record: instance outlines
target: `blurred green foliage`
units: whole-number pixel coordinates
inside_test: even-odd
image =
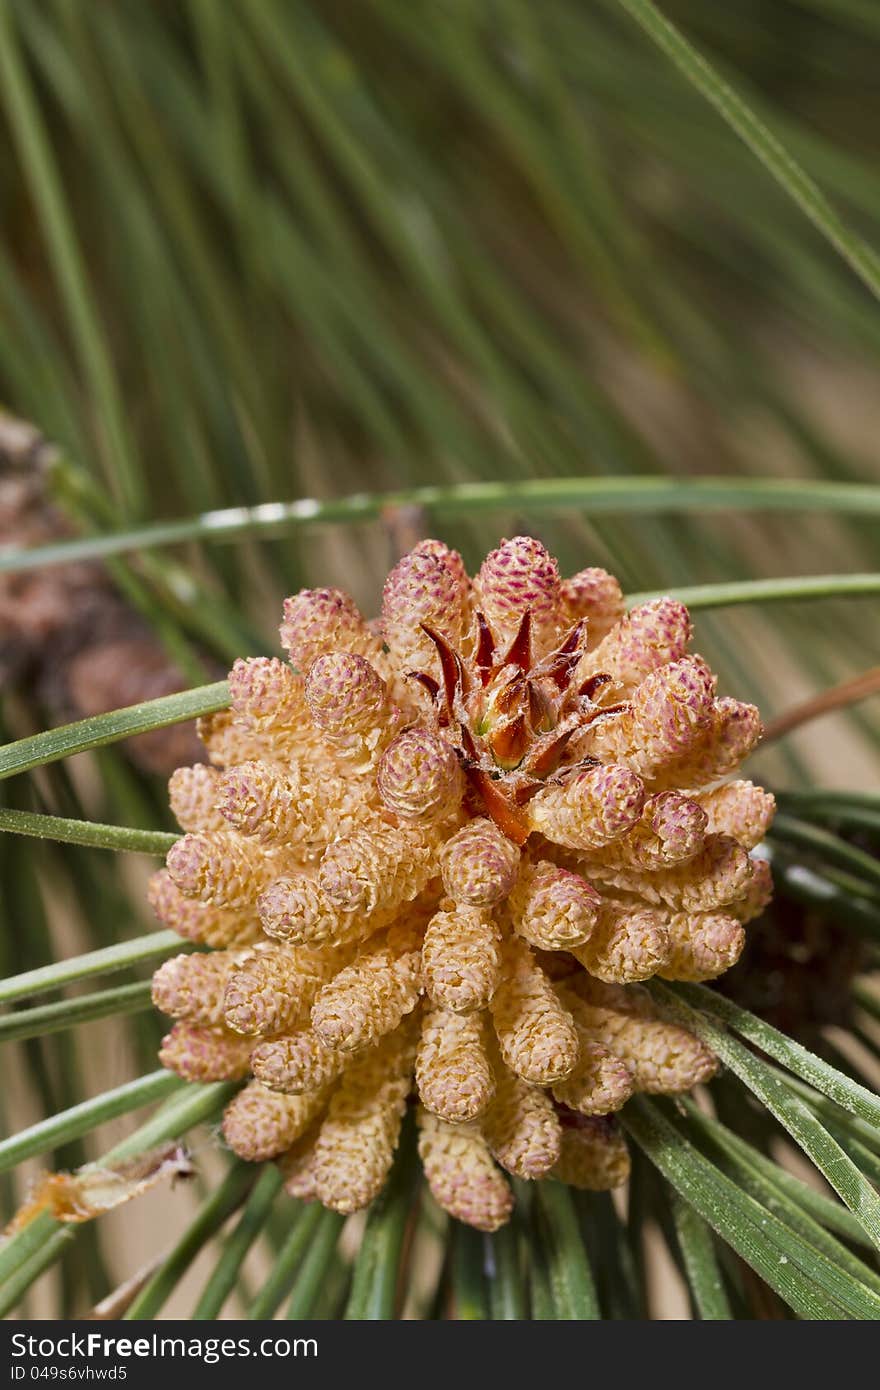
[[[3,7],[2,108],[8,126],[0,182],[6,236],[0,255],[0,397],[58,442],[75,473],[79,513],[93,529],[241,503],[459,480],[678,472],[870,478],[876,412],[867,391],[880,339],[880,319],[870,294],[755,156],[617,4],[518,0],[381,0],[367,7],[349,0],[158,0],[154,4],[8,1]],[[872,6],[853,0],[753,0],[734,9],[679,0],[666,9],[824,189],[854,233],[877,241],[880,187],[876,166],[878,25]],[[611,564],[631,589],[771,573],[873,567],[875,527],[858,524],[597,519],[573,510],[539,522],[542,535],[569,568],[589,557]],[[370,607],[391,549],[376,526],[349,530],[343,546],[316,539],[215,552],[201,574],[214,591],[246,607],[269,642],[266,594],[333,571]],[[863,615],[841,607],[818,620],[838,641],[832,653],[815,655],[808,679],[826,680],[848,668],[843,645],[858,646]],[[446,528],[474,562],[497,533],[531,525],[529,515],[503,512]],[[782,615],[800,653],[807,623]]]

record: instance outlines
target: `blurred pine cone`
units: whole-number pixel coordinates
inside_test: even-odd
[[[103,566],[92,562],[78,562],[24,572],[0,574],[0,692],[16,691],[44,706],[49,723],[64,723],[178,691],[189,684],[144,621],[120,595]],[[34,547],[71,537],[72,527],[48,497],[47,478],[55,450],[33,425],[0,414],[0,547],[19,548]],[[163,775],[182,763],[197,761],[204,755],[192,722],[158,730],[127,741],[123,750],[144,771]]]

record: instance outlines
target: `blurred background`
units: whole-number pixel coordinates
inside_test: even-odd
[[[720,475],[878,481],[880,314],[866,289],[756,158],[615,0],[373,0],[113,0],[0,0],[0,406],[0,544],[33,545],[231,506],[461,482],[628,475]],[[237,653],[273,650],[282,596],[307,583],[341,584],[374,613],[387,566],[426,529],[459,546],[472,567],[502,534],[538,533],[568,572],[595,563],[615,570],[627,590],[665,589],[718,580],[878,569],[877,522],[817,515],[595,516],[577,506],[529,513],[504,506],[443,519],[399,510],[366,523],[305,528],[278,538],[187,546],[0,578],[0,667],[5,738],[216,677]],[[870,0],[742,0],[734,7],[665,0],[665,9],[869,243],[880,244],[880,9]],[[148,929],[140,859],[8,839],[1,843],[4,974]],[[864,599],[700,614],[697,638],[731,694],[757,700],[768,718],[877,662],[877,605]],[[169,827],[162,775],[191,754],[185,729],[48,767],[26,787],[4,783],[11,804],[133,825]],[[24,1045],[9,1088],[7,1124],[23,1123],[151,1064],[158,1027],[147,1014],[125,1029],[106,1022]],[[766,747],[755,768],[772,786],[877,786],[876,701]],[[157,1248],[157,1224],[146,1202],[125,1219],[127,1249],[90,1229],[51,1279],[54,1305],[77,1310]],[[80,1143],[54,1156],[69,1167],[93,1151]],[[185,1209],[184,1190],[157,1200]]]

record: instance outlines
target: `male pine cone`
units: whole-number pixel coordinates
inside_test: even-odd
[[[435,1199],[454,1217],[488,1231],[507,1221],[514,1201],[507,1175],[604,1190],[627,1181],[629,1157],[614,1114],[633,1092],[680,1093],[711,1077],[716,1060],[695,1037],[657,1017],[639,980],[709,980],[732,966],[743,947],[745,925],[770,897],[766,863],[750,856],[771,822],[773,797],[747,781],[730,780],[762,732],[755,707],[716,694],[716,680],[702,658],[688,653],[692,627],[685,607],[667,597],[627,611],[616,579],[597,568],[565,580],[540,542],[522,536],[501,544],[470,580],[460,557],[439,541],[422,542],[387,577],[380,623],[367,623],[348,596],[335,589],[304,590],[286,602],[280,638],[291,660],[240,659],[231,671],[231,709],[201,722],[209,764],[177,770],[171,782],[172,806],[185,834],[152,884],[152,903],[160,920],[211,951],[169,959],[155,974],[154,1001],[177,1021],[162,1046],[162,1062],[189,1080],[249,1079],[224,1114],[224,1139],[243,1159],[281,1161],[289,1193],[347,1213],[368,1204],[385,1185],[407,1104],[416,1097],[421,1161]]]

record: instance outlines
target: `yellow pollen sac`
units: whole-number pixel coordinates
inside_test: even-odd
[[[536,862],[523,860],[517,882],[508,899],[507,907],[515,931],[533,946],[546,951],[567,951],[588,942],[596,925],[601,901],[599,894],[580,876],[543,859]]]
[[[334,947],[361,940],[393,922],[403,906],[395,901],[367,915],[360,909],[348,911],[332,903],[316,880],[306,874],[277,879],[261,896],[256,906],[266,935],[278,940],[313,947]]]
[[[527,805],[529,826],[557,844],[583,850],[599,849],[624,834],[636,824],[642,812],[645,796],[642,781],[624,763],[614,763],[575,772],[559,785],[551,785],[536,794]]]
[[[361,737],[383,730],[392,714],[385,691],[385,681],[364,657],[351,652],[329,652],[327,656],[320,656],[310,667],[306,679],[306,700],[311,718],[328,738],[338,741],[339,751],[348,752],[348,739],[360,733]],[[360,751],[360,741],[355,741],[352,746]]]
[[[670,957],[671,942],[664,914],[639,903],[625,904],[603,899],[594,935],[584,947],[570,948],[578,961],[593,975],[606,982],[626,984],[650,978],[662,968]]]
[[[312,951],[266,942],[245,953],[231,971],[224,995],[225,1022],[235,1031],[253,1036],[263,1036],[289,1029],[296,1022],[305,1021],[310,1007],[318,991],[346,962],[345,955],[337,951]]]
[[[283,621],[280,628],[281,644],[288,653],[292,664],[299,672],[305,674],[316,660],[323,655],[338,652],[355,653],[374,663],[382,661],[381,642],[371,631],[357,607],[348,595],[337,589],[314,589],[301,591],[285,601]]]
[[[696,1037],[680,1027],[658,1019],[586,1003],[570,989],[560,989],[566,1007],[576,1021],[579,1033],[592,1041],[602,1044],[623,1061],[631,1072],[637,1089],[651,1093],[672,1094],[683,1092],[711,1078],[717,1068],[717,1060]]]
[[[703,850],[689,862],[654,876],[650,885],[662,901],[673,907],[679,907],[684,911],[710,911],[734,902],[746,892],[753,873],[752,863],[746,851],[731,837],[723,835],[707,836]]]
[[[383,594],[381,629],[395,666],[404,673],[409,669],[426,671],[439,679],[440,671],[436,647],[424,630],[423,625],[442,634],[454,644],[458,644],[466,633],[470,620],[469,583],[460,555],[435,541],[426,541],[402,558],[386,578]]]
[[[325,845],[331,830],[346,826],[345,821],[366,815],[359,782],[353,785],[305,763],[288,762],[283,769],[261,761],[250,761],[236,765],[222,777],[219,787],[219,805],[223,819],[242,834],[255,836],[266,845],[276,845],[296,850],[306,856]]]
[[[422,948],[422,967],[426,991],[434,1003],[459,1013],[465,1013],[486,1007],[495,990],[501,967],[501,930],[486,911],[478,908],[459,908],[454,911],[442,911],[435,914],[427,925]]]
[[[318,885],[331,905],[343,913],[358,913],[365,917],[375,914],[396,913],[419,895],[436,872],[436,834],[429,828],[371,828],[332,841],[324,855],[318,874]]]
[[[381,1191],[391,1166],[411,1084],[415,1045],[412,1027],[406,1025],[352,1061],[334,1092],[315,1147],[313,1166],[316,1195],[325,1206],[346,1214],[365,1207]]]
[[[301,824],[299,795],[302,779],[259,761],[249,761],[238,765],[225,774],[220,783],[221,813],[226,822],[244,835],[255,835],[265,843],[282,843],[294,838]]]
[[[633,1074],[624,1061],[606,1047],[591,1040],[590,1035],[579,1028],[580,1054],[577,1066],[571,1075],[551,1088],[555,1101],[582,1115],[604,1115],[619,1110],[634,1092]]]
[[[218,796],[219,776],[217,769],[204,763],[176,769],[169,781],[169,798],[171,809],[178,823],[184,831],[198,831],[219,830],[224,828],[224,821],[216,805]]]
[[[307,716],[303,677],[294,673],[290,666],[276,658],[257,657],[237,660],[234,664],[229,677],[232,710],[240,721],[256,732],[270,735],[295,731]]]
[[[770,827],[775,811],[775,799],[772,794],[748,781],[742,780],[727,783],[710,791],[700,793],[697,799],[707,816],[709,832],[730,835],[747,849],[752,850],[763,839]]]
[[[519,858],[519,849],[489,819],[477,819],[469,822],[446,842],[440,854],[440,867],[445,890],[454,901],[462,906],[489,907],[506,897],[514,885]]]
[[[240,963],[232,974],[224,993],[223,1008],[226,1025],[239,1033],[256,1036],[272,1033],[290,1026],[302,1012],[302,1004],[293,967],[293,958],[284,954],[281,948],[258,946]]]
[[[562,581],[560,589],[560,600],[564,627],[569,627],[582,618],[587,618],[588,649],[593,650],[622,619],[625,612],[625,602],[619,583],[616,578],[603,569],[591,566]]]
[[[648,798],[639,821],[628,834],[607,848],[604,858],[607,865],[630,869],[652,871],[664,868],[690,859],[704,846],[708,821],[706,811],[698,802],[674,792],[665,792]]]
[[[170,849],[166,862],[171,877],[185,895],[222,907],[245,908],[253,904],[262,888],[273,873],[273,864],[260,853],[260,848],[230,831],[218,831],[201,834],[187,834]]]
[[[461,557],[439,540],[425,540],[395,565],[384,587],[381,618],[368,623],[350,597],[334,588],[304,590],[286,601],[281,632],[291,662],[263,656],[237,660],[229,676],[231,708],[198,721],[208,762],[174,772],[168,794],[183,833],[148,889],[157,919],[208,952],[169,959],[154,973],[154,1002],[177,1021],[161,1046],[162,1063],[190,1081],[249,1081],[225,1113],[224,1132],[235,1153],[257,1162],[278,1157],[289,1193],[348,1214],[371,1201],[385,1184],[406,1103],[419,1100],[420,1153],[435,1198],[450,1215],[490,1232],[508,1219],[514,1201],[506,1170],[520,1180],[554,1178],[601,1190],[625,1180],[629,1156],[611,1117],[634,1091],[682,1092],[709,1079],[717,1061],[693,1035],[662,1020],[640,980],[712,980],[737,960],[748,922],[769,903],[773,881],[760,845],[773,817],[774,799],[739,771],[762,731],[756,708],[722,694],[706,661],[688,651],[692,628],[686,609],[670,596],[627,610],[617,579],[596,567],[564,580],[541,542],[521,535],[497,546],[471,582]]]
[[[251,1043],[225,1028],[200,1025],[187,1020],[177,1022],[161,1044],[159,1059],[164,1067],[191,1082],[210,1082],[241,1079],[248,1074]]]
[[[399,925],[392,928],[376,942],[371,942],[358,951],[353,962],[321,989],[311,1012],[313,1028],[327,1046],[349,1051],[364,1047],[395,1029],[403,1017],[415,1008],[421,993],[421,933],[414,927]]]
[[[739,921],[724,913],[673,914],[669,922],[669,932],[672,943],[671,954],[659,973],[666,979],[696,982],[715,979],[737,962],[745,944],[745,933]]]
[[[530,1085],[500,1064],[496,1072],[496,1095],[479,1122],[481,1132],[495,1160],[512,1175],[528,1180],[538,1179],[550,1171],[559,1158],[562,1133],[560,1123],[550,1096],[538,1086]]]
[[[513,1195],[508,1182],[495,1164],[476,1124],[454,1125],[424,1110],[420,1110],[418,1117],[419,1129],[419,1154],[431,1192],[438,1205],[452,1217],[490,1234],[508,1221],[513,1207]]]
[[[737,768],[746,756],[753,751],[763,734],[763,725],[758,711],[755,706],[729,697],[721,697],[715,703],[715,713],[713,733],[707,745],[706,759],[700,770],[704,782],[725,776]]]
[[[447,1009],[432,1007],[425,1012],[416,1059],[415,1079],[420,1098],[427,1109],[452,1123],[461,1123],[474,1119],[486,1109],[494,1095],[495,1083],[485,1046],[485,1026],[480,1014],[457,1014]]]
[[[491,1001],[490,1007],[503,1061],[518,1077],[538,1085],[549,1085],[567,1076],[576,1066],[579,1052],[577,1035],[572,1018],[560,1001],[550,981],[538,964],[526,943],[514,938],[505,943],[501,981]]]
[[[754,749],[762,736],[763,726],[759,713],[755,706],[727,697],[721,697],[713,702],[712,723],[700,742],[687,754],[679,760],[660,770],[653,780],[656,787],[701,788],[733,772]]]
[[[227,982],[239,958],[236,952],[216,951],[178,956],[165,961],[154,973],[152,983],[152,1001],[161,1012],[175,1018],[185,1018],[199,1024],[218,1026],[224,1022],[223,997]]]
[[[627,868],[619,869],[594,856],[584,857],[579,863],[587,876],[630,897],[639,897],[647,903],[690,912],[710,911],[733,904],[747,893],[754,871],[748,852],[731,837],[724,835],[707,835],[701,850],[687,861],[655,872]]]
[[[638,606],[624,616],[597,647],[579,665],[576,678],[582,680],[597,672],[608,673],[617,683],[634,688],[653,671],[684,656],[692,635],[692,627],[686,606],[668,596]]]
[[[500,644],[508,643],[517,632],[524,613],[529,611],[536,654],[541,655],[552,646],[559,630],[561,617],[560,580],[557,563],[540,542],[530,537],[520,536],[505,541],[486,557],[474,582],[475,604],[483,612]]]
[[[224,1139],[233,1152],[246,1161],[258,1162],[274,1158],[288,1150],[306,1131],[327,1105],[328,1093],[325,1088],[301,1095],[288,1095],[268,1090],[258,1081],[252,1081],[231,1100],[224,1113],[222,1129]]]
[[[572,1187],[584,1190],[601,1191],[610,1190],[623,1185],[629,1179],[631,1165],[626,1143],[619,1131],[605,1117],[595,1117],[592,1121],[579,1118],[576,1126],[563,1128],[560,1156],[551,1176]]]
[[[346,938],[346,927],[351,925],[351,921],[331,905],[312,877],[307,874],[301,874],[294,877],[281,877],[271,884],[259,898],[257,908],[264,931],[274,939],[295,944],[311,945],[336,944]]]
[[[283,1035],[257,1045],[251,1055],[251,1066],[255,1077],[270,1089],[295,1094],[320,1089],[338,1078],[351,1056],[338,1049],[326,1045],[312,1027],[300,1031]]]
[[[183,895],[166,869],[158,871],[151,878],[148,889],[148,901],[158,920],[187,940],[217,948],[222,948],[249,944],[262,938],[262,927],[255,913],[250,915],[201,903]]]
[[[432,824],[445,820],[460,807],[463,791],[462,771],[454,751],[446,740],[427,729],[416,727],[406,729],[395,738],[383,754],[378,766],[376,781],[377,789],[384,805],[401,819],[417,823]]]
[[[595,721],[578,740],[578,751],[607,760],[621,760],[646,780],[656,781],[665,769],[698,748],[713,726],[715,679],[701,658],[687,657],[651,672],[632,693],[630,703],[617,713]]]

